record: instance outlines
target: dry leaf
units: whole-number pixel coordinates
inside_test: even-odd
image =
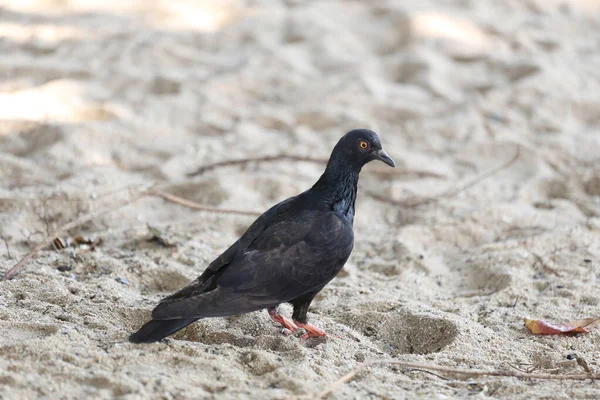
[[[57,237],[52,241],[52,245],[55,250],[61,250],[70,247],[80,246],[84,248],[92,251],[103,243],[103,238],[98,238],[94,240],[90,238],[81,236],[76,236],[72,238],[70,237],[65,238]]]
[[[594,327],[600,323],[600,318],[588,318],[581,320],[568,322],[561,325],[554,325],[542,320],[534,320],[525,318],[525,327],[530,330],[533,334],[550,335],[565,333],[587,333]]]

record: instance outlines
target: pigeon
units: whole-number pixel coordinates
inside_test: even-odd
[[[334,147],[324,172],[318,181],[307,191],[276,204],[259,217],[238,240],[213,261],[200,276],[177,292],[161,300],[152,313],[152,319],[128,338],[131,343],[151,343],[161,340],[202,318],[234,316],[266,309],[272,320],[281,325],[283,333],[290,334],[301,328],[306,332],[302,338],[327,336],[324,331],[308,322],[307,312],[313,299],[340,271],[350,256],[354,243],[353,225],[359,173],[364,165],[374,160],[379,160],[392,167],[396,164],[383,148],[377,133],[367,129],[355,129],[345,134]],[[294,307],[291,322],[279,312],[279,304],[289,303]]]

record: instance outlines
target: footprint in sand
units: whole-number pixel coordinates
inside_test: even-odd
[[[405,310],[395,310],[388,312],[378,312],[350,313],[343,316],[339,321],[359,331],[365,336],[370,337],[384,351],[393,355],[404,354],[426,354],[440,351],[454,341],[458,334],[458,329],[454,323],[443,318],[414,314]]]

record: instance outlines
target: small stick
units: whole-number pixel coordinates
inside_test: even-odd
[[[47,203],[50,199],[51,198],[47,198],[43,200],[42,205],[42,215],[38,215],[38,219],[39,217],[44,223],[46,230],[46,235],[49,236],[51,231],[50,230],[50,224],[48,219],[47,204]]]
[[[578,364],[585,372],[589,374],[593,374],[593,372],[584,358],[578,355],[576,355],[576,360]]]
[[[459,369],[441,366],[391,360],[381,360],[368,362],[361,364],[316,395],[315,399],[323,399],[339,387],[355,378],[362,370],[368,367],[376,365],[392,364],[408,368],[435,371],[470,376],[490,376],[513,377],[521,379],[563,380],[600,380],[600,374],[574,374],[564,375],[533,373],[528,373],[505,370],[479,370]]]
[[[4,243],[6,248],[7,255],[9,259],[12,259],[12,254],[11,256],[8,240],[3,234],[0,234],[0,240],[1,238]]]
[[[554,269],[550,267],[544,262],[542,257],[539,254],[533,253],[532,254],[535,260],[534,265],[535,267],[535,264],[539,263],[543,270],[552,274],[560,277],[560,274]]]
[[[372,192],[367,192],[368,195],[377,200],[393,205],[411,208],[433,203],[436,203],[443,199],[454,197],[463,192],[478,184],[484,180],[489,178],[513,165],[520,157],[521,148],[517,144],[517,149],[514,156],[508,161],[497,167],[487,171],[477,176],[468,182],[461,186],[453,188],[433,197],[418,198],[412,201],[390,199],[380,194]]]
[[[231,209],[224,209],[207,206],[187,200],[177,196],[164,192],[157,190],[152,190],[148,192],[147,191],[147,195],[161,198],[169,202],[173,203],[192,209],[200,211],[204,211],[213,213],[228,214],[233,214],[249,216],[257,216],[261,214],[254,211],[247,211]]]
[[[437,377],[443,380],[448,381],[449,379],[433,372],[423,369],[411,369],[410,372],[414,372],[415,371],[424,373],[432,375]]]
[[[326,164],[328,160],[324,159],[318,159],[310,157],[286,154],[286,153],[277,155],[232,160],[222,161],[200,167],[195,171],[186,175],[189,177],[197,176],[221,167],[244,165],[254,162],[271,162],[287,160],[292,161],[308,162]]]

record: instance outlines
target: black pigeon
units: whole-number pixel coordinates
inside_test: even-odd
[[[311,189],[277,204],[260,216],[236,242],[208,266],[202,275],[176,293],[162,300],[152,313],[152,319],[128,339],[134,343],[149,343],[159,341],[201,318],[238,315],[267,308],[271,318],[283,326],[283,332],[290,333],[302,327],[307,333],[302,337],[325,336],[325,332],[307,322],[307,311],[312,300],[340,271],[351,254],[354,240],[353,224],[359,174],[364,164],[378,159],[395,168],[395,163],[383,149],[376,133],[365,129],[357,129],[349,132],[341,138],[333,150],[324,173]],[[293,304],[293,322],[280,315],[277,306],[285,302]]]

